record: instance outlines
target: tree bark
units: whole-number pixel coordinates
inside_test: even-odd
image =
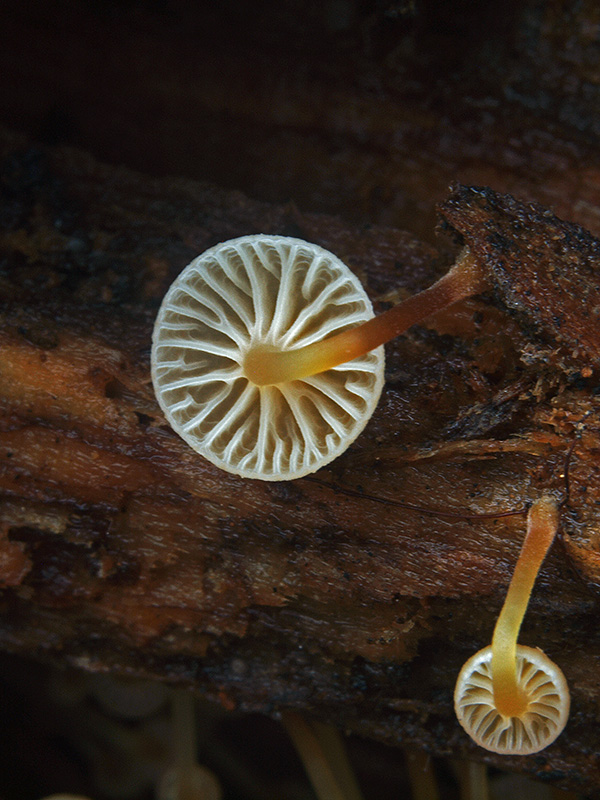
[[[447,269],[446,256],[402,231],[389,228],[354,229],[336,219],[249,200],[241,194],[182,180],[151,180],[123,169],[109,168],[74,150],[38,148],[5,132],[0,140],[2,208],[0,243],[0,576],[2,592],[0,647],[25,656],[190,685],[231,707],[275,713],[284,708],[306,711],[359,734],[390,743],[416,743],[436,754],[471,757],[597,795],[600,782],[596,700],[600,647],[597,629],[599,442],[595,306],[599,285],[593,259],[599,245],[589,234],[542,211],[490,191],[457,187],[440,210],[444,225],[487,266],[491,291],[442,313],[387,347],[386,387],[379,406],[363,435],[341,458],[315,475],[288,483],[249,482],[220,471],[194,453],[167,425],[154,398],[149,375],[149,348],[154,315],[169,283],[194,256],[217,241],[256,231],[300,236],[334,251],[359,275],[379,311],[402,294],[423,288]],[[572,688],[572,720],[556,744],[532,759],[508,759],[483,753],[466,739],[452,711],[453,685],[463,661],[489,641],[523,539],[525,509],[544,491],[562,500],[561,536],[543,567],[521,635],[522,643],[541,647],[561,666]],[[554,278],[569,270],[569,289],[553,290]]]

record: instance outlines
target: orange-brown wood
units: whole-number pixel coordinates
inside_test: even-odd
[[[515,317],[499,282],[490,293],[438,315],[388,347],[387,382],[380,406],[364,434],[346,454],[317,475],[288,484],[263,484],[226,475],[198,457],[164,423],[148,380],[150,333],[160,298],[176,273],[204,247],[252,230],[299,235],[333,250],[359,274],[380,312],[409,279],[426,286],[446,270],[447,260],[428,245],[390,227],[357,231],[335,219],[259,203],[203,184],[146,179],[128,171],[104,167],[73,150],[28,150],[20,138],[2,135],[3,162],[12,164],[12,196],[21,216],[0,234],[2,306],[0,320],[0,469],[3,612],[0,616],[0,647],[10,652],[193,685],[230,707],[306,710],[364,735],[392,743],[409,740],[439,753],[470,754],[474,751],[454,720],[451,704],[453,683],[465,658],[488,641],[520,548],[526,506],[546,490],[563,502],[560,519],[568,549],[555,548],[542,570],[520,640],[552,652],[573,688],[573,720],[558,744],[526,763],[488,756],[489,762],[539,775],[561,771],[557,783],[593,787],[597,781],[595,697],[600,651],[595,621],[597,596],[590,573],[569,557],[574,549],[592,565],[598,479],[599,422],[594,399],[596,378],[565,358],[569,327],[558,348],[549,346],[549,333],[527,309]],[[453,194],[451,228],[478,248],[491,270],[493,261],[466,222],[476,210],[488,226],[502,224],[502,213],[478,207],[477,192]],[[593,274],[589,272],[575,279],[572,291],[589,292]],[[40,176],[33,200],[28,176],[32,159]],[[524,229],[514,246],[524,250],[531,229]],[[567,241],[558,260],[571,258]],[[518,202],[496,196],[495,205]]]

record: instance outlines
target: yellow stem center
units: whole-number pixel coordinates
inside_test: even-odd
[[[521,715],[527,707],[527,698],[517,685],[516,658],[516,649],[518,636],[521,625],[538,572],[555,536],[558,526],[558,506],[555,500],[547,495],[533,503],[528,513],[526,536],[511,581],[504,604],[495,627],[492,642],[492,658],[491,663],[494,700],[497,710],[503,715],[508,717]]]
[[[248,379],[259,386],[281,383],[299,379],[322,372],[361,356],[394,338],[428,317],[466,297],[476,294],[487,288],[485,276],[466,246],[452,268],[432,286],[400,303],[382,314],[359,325],[323,340],[297,349],[281,350],[266,347],[255,347],[248,352],[244,364],[244,371]]]

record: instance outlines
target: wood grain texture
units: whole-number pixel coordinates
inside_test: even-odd
[[[597,673],[600,663],[595,580],[599,438],[596,374],[565,363],[560,348],[549,348],[547,323],[525,303],[512,315],[514,284],[508,256],[501,267],[483,231],[505,226],[506,211],[519,203],[503,196],[482,205],[480,191],[459,189],[442,213],[499,278],[493,291],[444,313],[389,346],[383,399],[367,429],[345,455],[315,476],[290,483],[264,484],[228,476],[197,456],[166,426],[149,385],[149,347],[154,314],[170,281],[199,252],[222,239],[257,231],[298,235],[333,250],[357,272],[380,311],[395,296],[426,286],[448,266],[435,248],[393,228],[353,229],[337,219],[251,201],[241,194],[182,180],[152,180],[123,169],[108,168],[73,150],[45,150],[4,132],[0,140],[2,209],[0,241],[0,579],[3,583],[0,647],[21,655],[191,685],[231,707],[275,713],[284,707],[308,712],[360,734],[390,743],[415,743],[440,755],[467,755],[593,794],[600,783]],[[523,509],[544,490],[564,500],[561,537],[543,568],[520,640],[542,648],[563,668],[573,692],[573,718],[556,744],[529,761],[487,756],[468,741],[453,717],[452,692],[458,669],[471,653],[488,643],[525,531]],[[525,226],[508,251],[525,252],[528,235],[544,238],[544,213],[537,229]],[[545,244],[560,271],[570,256],[569,242],[556,254],[553,221]],[[590,292],[598,291],[594,269],[581,276]],[[577,314],[575,297],[565,313]]]
[[[578,225],[564,222],[542,206],[524,203],[486,188],[457,186],[440,208],[442,215],[464,238],[477,258],[486,264],[497,293],[510,311],[519,316],[521,327],[534,326],[539,337],[546,335],[556,348],[560,348],[565,370],[580,369],[589,377],[598,370],[600,331],[600,288],[597,283],[600,258],[600,242]],[[550,361],[557,364],[558,351]]]

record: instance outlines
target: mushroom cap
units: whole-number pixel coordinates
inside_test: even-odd
[[[333,254],[316,245],[286,236],[250,235],[227,241],[208,250],[189,264],[170,287],[159,310],[154,329],[151,360],[152,378],[158,402],[173,429],[194,449],[218,467],[244,477],[268,480],[288,480],[312,473],[341,454],[362,431],[377,404],[383,384],[384,360],[383,347],[325,372],[299,380],[259,387],[246,377],[243,366],[246,354],[253,348],[296,349],[355,326],[373,317],[372,306],[357,277]]]
[[[491,667],[492,647],[488,646],[479,651],[466,662],[459,675],[454,694],[455,711],[461,725],[476,743],[490,751],[507,755],[526,755],[540,751],[553,742],[565,727],[569,714],[570,700],[568,687],[562,671],[540,649],[517,645],[516,653],[518,685],[530,700],[524,714],[517,717],[507,717],[499,713],[494,704]]]

